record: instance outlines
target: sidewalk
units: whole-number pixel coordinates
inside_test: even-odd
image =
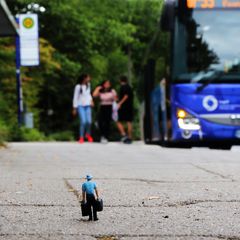
[[[131,145],[126,145],[118,143],[101,144],[49,143],[16,143],[10,144],[8,149],[0,150],[0,239],[4,240],[67,239],[71,240],[80,239],[118,239],[122,240],[189,239],[240,239],[240,177],[239,173],[240,165],[239,152],[237,147],[232,151],[220,151],[205,149],[169,149],[147,145],[138,142]],[[98,184],[105,206],[104,211],[99,214],[100,222],[88,222],[82,217],[76,192],[81,192],[81,184],[86,173],[91,173]]]

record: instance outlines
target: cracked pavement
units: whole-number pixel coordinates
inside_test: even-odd
[[[61,239],[72,240],[78,239],[85,240],[134,240],[138,239],[143,240],[163,239],[170,240],[177,239],[182,240],[199,239],[212,240],[217,239],[236,240],[240,239],[240,147],[233,147],[231,151],[211,150],[204,148],[182,149],[169,149],[156,146],[145,145],[139,142],[132,145],[125,145],[118,143],[101,144],[53,143],[11,143],[7,149],[0,150],[0,240],[28,240],[44,239],[57,240]],[[82,218],[78,196],[81,191],[81,185],[87,173],[91,173],[95,178],[104,202],[104,211],[99,213],[99,222],[87,222],[86,218]]]

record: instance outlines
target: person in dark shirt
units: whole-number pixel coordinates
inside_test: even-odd
[[[131,143],[132,141],[132,131],[133,111],[133,100],[134,96],[133,95],[133,91],[128,82],[128,80],[126,76],[122,76],[120,79],[120,85],[121,85],[119,93],[118,112],[118,120],[117,125],[122,138],[121,137],[122,142],[127,143]],[[127,123],[127,135],[123,124],[123,123]]]

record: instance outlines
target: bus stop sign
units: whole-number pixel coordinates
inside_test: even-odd
[[[19,17],[20,37],[20,62],[21,66],[38,66],[39,64],[39,38],[38,19],[38,15],[36,14],[21,14]]]

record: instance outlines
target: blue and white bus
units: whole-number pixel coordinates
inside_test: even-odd
[[[227,145],[240,142],[240,0],[166,0],[163,11],[161,25],[163,30],[170,32],[171,38],[171,57],[169,86],[170,84],[171,140],[175,142],[186,142],[193,143],[221,141]]]

